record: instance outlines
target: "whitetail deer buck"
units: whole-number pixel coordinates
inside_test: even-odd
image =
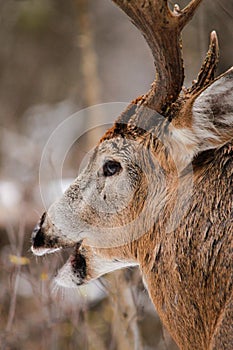
[[[58,284],[65,286],[81,285],[106,273],[127,266],[139,265],[150,296],[164,324],[180,348],[184,350],[233,349],[232,244],[233,213],[232,209],[233,185],[233,69],[214,79],[214,74],[218,59],[218,44],[215,31],[211,33],[209,50],[197,79],[189,89],[182,89],[184,74],[181,50],[181,31],[193,15],[201,0],[193,0],[182,10],[176,5],[171,11],[166,0],[114,0],[140,30],[145,38],[152,52],[156,67],[156,78],[149,92],[132,102],[98,144],[87,166],[65,193],[61,199],[50,207],[48,213],[44,213],[32,236],[32,251],[38,256],[64,248],[73,247],[73,254],[57,275],[56,280]]]

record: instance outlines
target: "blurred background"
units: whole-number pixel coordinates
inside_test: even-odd
[[[154,78],[154,70],[152,57],[143,39],[124,14],[109,0],[0,0],[0,267],[0,349],[98,349],[123,350],[142,349],[175,350],[176,347],[162,326],[150,302],[137,269],[114,273],[77,291],[59,291],[51,287],[52,276],[66,258],[58,255],[45,258],[32,257],[30,251],[30,234],[44,209],[39,186],[39,168],[43,150],[52,132],[73,113],[96,104],[114,102],[128,102],[148,90]],[[189,86],[196,77],[208,47],[210,32],[215,29],[218,33],[221,53],[218,73],[222,73],[233,65],[233,2],[228,0],[205,0],[193,20],[183,31],[183,45],[186,76],[185,85]],[[76,140],[65,157],[62,174],[68,184],[77,174],[80,163],[104,132],[107,126],[95,128]],[[46,185],[49,191],[52,185],[49,176]],[[189,2],[182,0],[178,3],[183,7]],[[82,124],[93,122],[84,118]],[[110,119],[106,115],[106,124]],[[92,114],[91,118],[98,118]]]

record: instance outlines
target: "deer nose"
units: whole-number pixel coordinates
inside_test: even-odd
[[[45,243],[45,235],[42,229],[42,226],[45,220],[46,216],[46,211],[42,216],[40,220],[36,226],[35,227],[32,233],[31,239],[33,247],[34,248],[36,248],[43,247]]]

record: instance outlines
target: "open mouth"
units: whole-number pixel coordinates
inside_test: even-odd
[[[73,288],[84,284],[87,282],[87,268],[86,259],[82,252],[80,251],[80,247],[81,243],[78,243],[71,251],[71,248],[67,249],[66,250],[66,257],[68,253],[70,255],[69,256],[66,262],[58,271],[55,277],[55,283],[63,287]]]
[[[82,242],[71,245],[65,245],[60,247],[52,248],[45,248],[41,247],[37,248],[33,246],[31,249],[34,255],[40,256],[57,252],[60,253],[56,254],[57,258],[55,263],[57,272],[54,271],[54,280],[57,285],[64,287],[73,288],[82,284],[86,283],[87,275],[87,268],[86,259],[83,253],[80,248]]]
[[[31,239],[32,243],[31,251],[37,256],[41,256],[54,253],[59,251],[59,260],[63,262],[63,266],[58,270],[57,274],[55,274],[55,281],[59,284],[66,287],[80,285],[84,283],[87,275],[87,271],[86,260],[84,255],[80,248],[83,241],[77,243],[61,236],[54,234],[45,234],[46,225],[50,224],[50,227],[54,227],[50,220],[45,212],[34,229],[32,233]],[[67,262],[64,264],[65,260]]]
[[[80,245],[78,245],[73,253],[70,257],[68,261],[70,265],[72,272],[73,276],[71,281],[77,285],[81,285],[85,283],[86,282],[87,274],[87,265],[85,256],[80,251]]]

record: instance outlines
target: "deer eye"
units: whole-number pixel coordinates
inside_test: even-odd
[[[112,176],[118,173],[119,173],[122,168],[120,163],[116,161],[110,160],[108,160],[108,162],[107,160],[103,166],[103,172],[104,176]]]

